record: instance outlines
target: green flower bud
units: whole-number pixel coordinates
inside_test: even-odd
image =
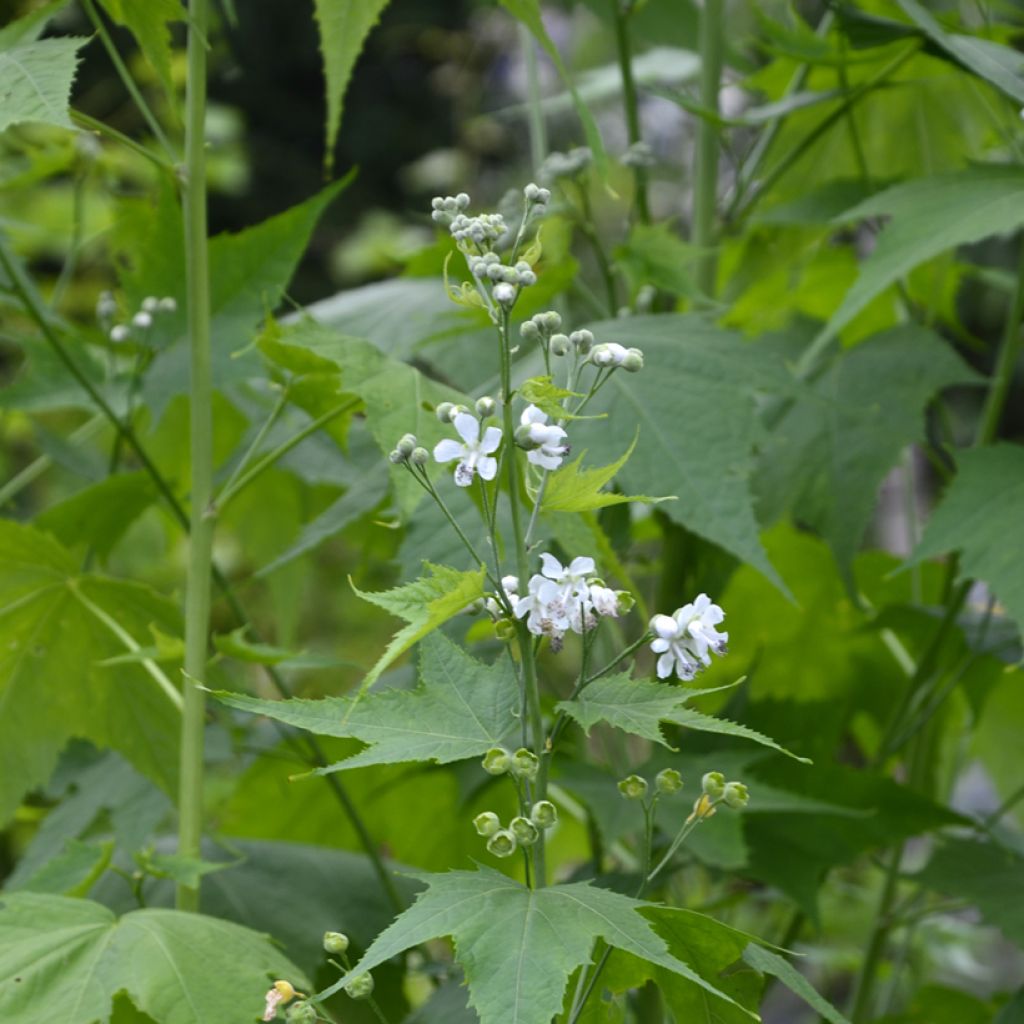
[[[749,793],[747,788],[743,783],[735,781],[730,781],[725,786],[722,798],[726,805],[736,810],[740,810],[746,807],[749,801]]]
[[[547,800],[542,800],[532,805],[530,817],[534,824],[543,829],[547,829],[552,827],[557,823],[558,817],[557,809],[553,803]]]
[[[668,795],[676,792],[683,787],[683,780],[679,772],[674,769],[664,769],[657,774],[656,779],[656,788],[659,793]]]
[[[409,460],[413,465],[421,467],[427,465],[430,458],[429,453],[425,447],[417,446],[411,453]]]
[[[482,762],[482,766],[487,773],[495,776],[502,775],[509,771],[512,765],[512,757],[504,748],[494,747],[487,751]]]
[[[455,407],[453,403],[449,402],[441,402],[436,408],[435,412],[438,420],[444,423],[450,423]]]
[[[396,448],[403,456],[407,457],[411,455],[417,445],[417,440],[414,435],[407,433],[398,441]]]
[[[536,755],[526,748],[519,748],[512,757],[511,772],[516,776],[532,782],[536,777],[539,767],[539,761]]]
[[[702,779],[702,789],[704,793],[713,800],[722,799],[726,785],[726,781],[724,775],[720,772],[714,771],[705,774]]]
[[[475,404],[477,415],[482,418],[490,416],[494,414],[496,408],[496,404],[493,398],[484,396],[477,400]]]
[[[624,798],[632,800],[642,800],[646,794],[648,788],[648,784],[645,779],[635,774],[633,774],[618,782],[618,789]]]
[[[537,323],[532,320],[528,320],[520,325],[520,334],[523,339],[527,341],[535,340],[540,337],[541,331]]]
[[[622,368],[628,372],[637,372],[643,369],[644,365],[643,353],[639,349],[631,348],[623,359],[621,364]]]
[[[557,333],[551,336],[549,344],[550,351],[553,355],[561,357],[567,355],[570,349],[570,339],[565,334]]]
[[[522,424],[514,431],[514,439],[517,446],[527,451],[531,451],[540,447],[540,444],[533,438],[532,433],[533,424]]]
[[[504,858],[512,855],[515,851],[517,847],[517,840],[515,835],[509,829],[502,829],[492,835],[487,842],[487,850],[493,855],[500,858]]]
[[[478,834],[483,837],[490,837],[500,830],[501,826],[500,819],[495,813],[489,811],[483,812],[475,817],[473,821],[474,826]]]
[[[346,952],[349,946],[349,939],[345,934],[333,931],[329,931],[324,933],[323,942],[323,947],[328,953],[335,954],[342,954]]]
[[[516,627],[514,622],[507,618],[497,620],[494,625],[495,633],[496,638],[504,642],[510,642],[516,637]]]
[[[388,458],[389,462],[396,465],[405,463],[407,461],[407,457],[402,452],[397,449],[394,449],[389,453]]]
[[[562,324],[562,317],[555,311],[549,311],[537,315],[536,319],[540,321],[542,328],[546,330],[549,334],[558,331]]]
[[[509,825],[509,831],[511,831],[520,845],[525,846],[529,846],[536,842],[539,837],[540,832],[536,824],[528,818],[521,816],[514,817]]]
[[[374,981],[372,975],[368,972],[363,972],[354,975],[346,982],[344,987],[347,994],[354,999],[362,999],[367,998],[374,992]]]
[[[287,1009],[285,1015],[285,1019],[288,1024],[316,1024],[318,1017],[317,1012],[314,1006],[310,1002],[302,1001],[294,1004]]]
[[[594,342],[594,336],[589,330],[583,329],[572,332],[569,337],[570,342],[573,344],[581,355],[587,355],[593,346]]]

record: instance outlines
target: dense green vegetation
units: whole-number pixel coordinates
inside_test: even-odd
[[[0,721],[0,1017],[6,1022],[228,1024],[265,1020],[456,1024],[741,1024],[1016,1024],[1024,1019],[1024,675],[1024,422],[1019,369],[1024,301],[1024,18],[1014,3],[859,0],[830,6],[634,0],[446,4],[327,0],[262,13],[230,0],[53,0],[0,4]]]

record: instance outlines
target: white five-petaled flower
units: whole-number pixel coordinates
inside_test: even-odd
[[[537,446],[527,452],[528,461],[547,470],[557,469],[561,464],[565,455],[569,453],[569,447],[565,442],[567,438],[566,430],[556,425],[548,423],[548,415],[536,406],[531,404],[521,414],[521,425],[529,428],[529,441]]]
[[[715,627],[724,620],[724,611],[705,594],[700,594],[695,601],[676,610],[672,616],[658,614],[651,619],[650,628],[655,635],[650,649],[658,654],[657,671],[658,678],[666,678],[674,672],[681,680],[692,680],[702,666],[711,665],[711,652],[722,656],[727,652],[728,633],[719,632]]]
[[[502,437],[502,430],[494,426],[488,427],[480,438],[480,421],[468,413],[461,412],[454,416],[452,421],[462,440],[444,439],[438,442],[434,449],[434,459],[442,464],[459,459],[454,478],[459,487],[470,487],[477,472],[483,480],[493,480],[497,471],[497,461],[492,455],[499,447]]]
[[[587,557],[576,557],[566,568],[551,554],[545,553],[541,555],[542,572],[530,578],[527,594],[519,598],[515,605],[515,615],[520,618],[527,617],[527,628],[535,635],[546,635],[551,639],[553,648],[557,649],[565,632],[571,630],[578,633],[583,633],[595,627],[598,615],[618,616],[620,608],[619,595],[594,577],[595,567],[594,559]]]

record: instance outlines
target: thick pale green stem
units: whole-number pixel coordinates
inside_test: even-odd
[[[611,0],[616,32],[616,47],[622,82],[624,108],[629,142],[631,146],[641,141],[638,97],[632,70],[632,47],[630,33],[630,21],[633,5],[627,7],[622,0]],[[636,210],[640,221],[645,224],[650,222],[648,198],[648,175],[646,166],[638,165],[634,167],[635,196]]]
[[[541,103],[541,96],[537,49],[537,45],[526,25],[520,22],[518,28],[520,45],[523,53],[526,68],[528,124],[532,169],[535,174],[547,156],[548,143],[545,119]]]
[[[698,122],[694,177],[694,204],[692,242],[699,251],[696,279],[697,286],[706,297],[714,298],[717,274],[717,258],[715,249],[718,166],[720,144],[718,123],[708,116]],[[701,13],[699,36],[701,63],[700,86],[700,103],[704,109],[717,115],[719,108],[719,94],[723,60],[723,16],[724,0],[705,0]]]
[[[185,609],[184,707],[181,743],[179,802],[179,854],[198,858],[202,834],[205,701],[201,686],[205,677],[208,647],[213,532],[214,524],[211,507],[213,466],[212,441],[212,393],[204,123],[206,106],[208,0],[193,0],[190,6],[186,108],[185,174],[183,189],[186,257],[187,309],[191,367],[190,400],[191,504],[188,570]],[[182,910],[198,910],[199,888],[178,884],[176,905]]]

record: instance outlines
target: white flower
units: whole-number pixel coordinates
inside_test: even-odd
[[[577,557],[566,568],[550,554],[541,554],[542,571],[530,579],[527,594],[519,598],[515,604],[515,613],[518,618],[526,617],[528,630],[535,635],[547,635],[557,650],[564,633],[570,630],[581,634],[594,628],[600,615],[618,616],[620,609],[620,594],[606,587],[594,577],[595,568],[594,559],[587,557]]]
[[[452,421],[464,444],[452,439],[444,439],[437,443],[433,452],[435,460],[441,463],[460,460],[455,472],[455,483],[461,487],[470,487],[477,472],[483,480],[493,480],[497,471],[497,460],[491,456],[499,447],[502,437],[502,430],[493,426],[487,428],[481,438],[479,421],[469,413],[461,412],[453,417]]]
[[[531,404],[521,414],[521,425],[529,428],[528,437],[530,442],[537,446],[527,452],[527,457],[530,462],[547,470],[558,469],[569,449],[568,445],[563,443],[567,438],[565,430],[556,425],[548,423],[548,416],[536,406]]]
[[[657,664],[658,678],[666,678],[674,672],[680,679],[691,680],[703,666],[711,664],[711,652],[723,656],[727,650],[728,633],[721,633],[715,627],[724,620],[724,611],[712,602],[706,594],[700,594],[694,602],[676,610],[672,616],[658,614],[651,619],[650,628],[657,638],[651,643],[651,650],[660,655]]]
[[[139,311],[132,317],[132,324],[136,327],[143,329],[148,329],[152,324],[152,314],[146,311]]]
[[[519,581],[517,576],[507,575],[501,578],[501,586],[509,605],[514,609],[519,599]],[[485,608],[493,618],[497,619],[503,617],[505,612],[495,596],[488,596],[485,602]]]
[[[628,354],[628,349],[615,342],[598,344],[590,351],[590,359],[596,365],[602,367],[620,367]]]

